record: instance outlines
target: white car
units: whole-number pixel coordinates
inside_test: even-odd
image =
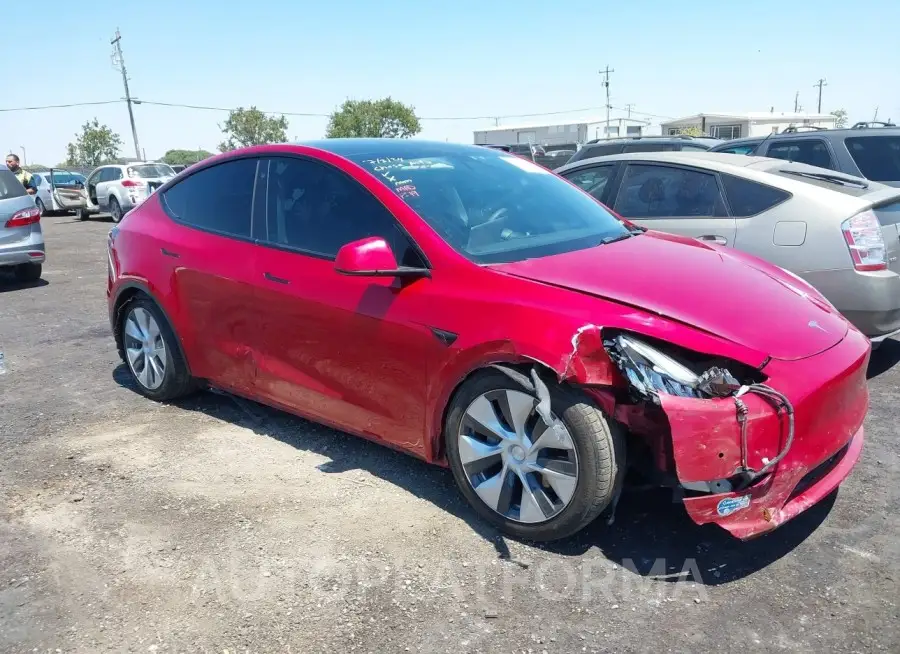
[[[85,220],[91,215],[103,212],[110,214],[114,222],[118,223],[127,212],[141,203],[157,188],[176,175],[175,171],[167,164],[158,162],[136,162],[127,164],[114,164],[101,166],[92,172],[87,178],[84,191],[84,204],[79,210],[80,219]]]
[[[37,192],[35,196],[35,203],[43,215],[49,212],[66,211],[77,208],[81,205],[77,202],[79,192],[84,186],[86,179],[81,174],[65,170],[53,169],[32,174],[37,186]]]

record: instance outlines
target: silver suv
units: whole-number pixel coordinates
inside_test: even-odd
[[[27,194],[24,187],[12,172],[4,168],[0,170],[0,268],[11,267],[17,279],[24,282],[34,282],[40,278],[45,257],[45,246],[40,221],[41,214],[33,196]]]
[[[119,222],[126,212],[143,202],[155,189],[161,186],[177,173],[166,163],[150,162],[136,162],[127,164],[114,164],[101,166],[92,172],[86,180],[84,192],[85,197],[84,206],[79,209],[79,218],[85,220],[91,215],[103,212],[110,214],[114,222]]]

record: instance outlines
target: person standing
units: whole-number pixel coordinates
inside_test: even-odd
[[[20,160],[17,154],[10,153],[6,158],[6,164],[8,168],[24,186],[28,194],[33,195],[37,193],[37,186],[33,176],[31,174],[20,167]]]

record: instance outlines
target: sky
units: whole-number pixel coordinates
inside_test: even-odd
[[[393,98],[413,106],[423,125],[419,138],[471,142],[475,129],[500,123],[556,122],[604,114],[605,94],[599,69],[610,66],[610,103],[652,122],[699,113],[793,110],[796,91],[804,111],[816,111],[816,80],[824,77],[822,112],[845,108],[851,121],[889,118],[900,122],[900,38],[900,2],[861,0],[852,3],[820,0],[813,5],[757,0],[753,2],[632,0],[628,3],[564,0],[457,0],[453,2],[342,0],[266,0],[262,1],[160,0],[139,4],[100,0],[76,7],[70,0],[46,0],[38,5],[5,1],[0,9],[6,52],[6,82],[0,95],[0,150],[24,153],[28,162],[53,165],[65,159],[65,148],[86,121],[96,118],[122,136],[122,156],[135,155],[125,103],[18,111],[22,107],[116,101],[124,97],[121,74],[112,66],[110,41],[118,27],[133,96],[142,101],[226,108],[255,106],[267,112],[323,114],[319,116],[288,116],[290,141],[323,137],[329,115],[346,99]],[[141,104],[134,107],[140,146],[151,160],[175,148],[217,150],[227,112]],[[566,111],[544,118],[513,115]]]

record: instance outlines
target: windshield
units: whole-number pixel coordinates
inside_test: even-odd
[[[376,176],[383,184],[394,191],[456,250],[476,263],[509,262],[561,253],[596,246],[608,239],[624,237],[629,233],[624,224],[590,196],[540,166],[516,156],[485,149],[477,152],[457,152],[415,158],[393,157],[380,158],[371,154],[359,154],[350,157]]]
[[[169,166],[165,164],[141,164],[143,165],[132,166],[128,167],[127,172],[128,176],[134,178],[134,177],[147,179],[148,178],[170,177],[176,175],[173,169]]]

